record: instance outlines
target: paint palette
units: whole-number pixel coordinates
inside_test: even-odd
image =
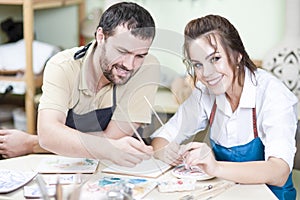
[[[160,181],[158,184],[158,188],[159,192],[171,192],[186,191],[190,191],[195,189],[196,184],[196,180],[194,179],[179,179],[175,178],[177,179],[171,179]]]
[[[154,189],[157,185],[158,184],[156,180],[147,178],[128,176],[114,176],[104,175],[106,176],[98,177],[98,178],[94,176],[92,179],[83,184],[82,191],[81,189],[80,199],[107,199],[107,195],[109,191],[116,192],[124,189],[124,185],[129,185],[132,189],[132,193],[133,199],[141,199],[147,194]]]
[[[206,180],[214,178],[214,176],[211,176],[207,174],[200,168],[196,166],[193,166],[189,168],[186,168],[184,164],[183,164],[176,166],[172,171],[172,175],[178,178],[190,178],[198,180]]]

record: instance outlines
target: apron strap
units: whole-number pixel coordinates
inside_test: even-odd
[[[256,112],[256,108],[254,108],[256,107],[252,108],[252,114],[253,126],[254,138],[257,138],[258,136],[257,125]]]
[[[116,107],[116,103],[117,105],[116,100],[116,87],[117,89],[116,85],[113,85],[113,104],[112,109],[113,113]]]
[[[253,126],[254,138],[257,138],[258,136],[257,124],[256,113],[256,108],[254,108],[256,107],[252,108],[252,118]],[[216,101],[215,99],[213,106],[209,119],[209,124],[211,127],[215,116],[217,106]]]
[[[90,43],[89,43],[85,46],[76,52],[73,57],[75,61],[76,60],[79,59],[85,56],[86,53],[88,49],[92,43],[91,41]]]
[[[215,99],[213,106],[209,119],[209,124],[211,127],[214,119],[214,118],[217,106],[216,101]]]

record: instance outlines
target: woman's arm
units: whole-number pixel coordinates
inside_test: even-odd
[[[208,146],[204,143],[193,142],[188,145],[186,160],[186,164],[190,166],[194,166],[196,165],[203,169],[207,174],[228,180],[240,183],[247,184],[268,184],[276,186],[283,186],[288,178],[290,172],[288,164],[280,158],[270,157],[268,160],[264,161],[238,162],[234,162],[216,161],[213,153]]]

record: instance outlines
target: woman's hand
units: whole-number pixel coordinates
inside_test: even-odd
[[[218,162],[216,161],[212,151],[210,147],[205,143],[196,142],[192,142],[182,146],[182,151],[185,158],[185,164],[188,166],[199,166],[203,171],[209,175],[214,175],[215,170],[218,168]]]
[[[168,144],[162,148],[156,151],[154,155],[155,155],[155,157],[163,161],[168,164],[173,165],[171,166],[176,166],[182,163],[182,157],[180,153],[180,145],[174,142]]]

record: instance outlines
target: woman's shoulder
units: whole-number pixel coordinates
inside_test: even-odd
[[[262,87],[275,86],[279,87],[277,86],[283,87],[287,89],[288,89],[281,80],[269,71],[268,71],[264,69],[260,69],[260,68],[255,71],[255,79],[257,82],[258,86]]]
[[[271,97],[269,98],[282,99],[289,99],[293,101],[297,101],[297,98],[293,92],[284,84],[284,82],[277,77],[269,71],[268,71],[264,69],[257,69],[255,72],[255,78],[257,85],[257,93],[260,94],[266,98]]]

